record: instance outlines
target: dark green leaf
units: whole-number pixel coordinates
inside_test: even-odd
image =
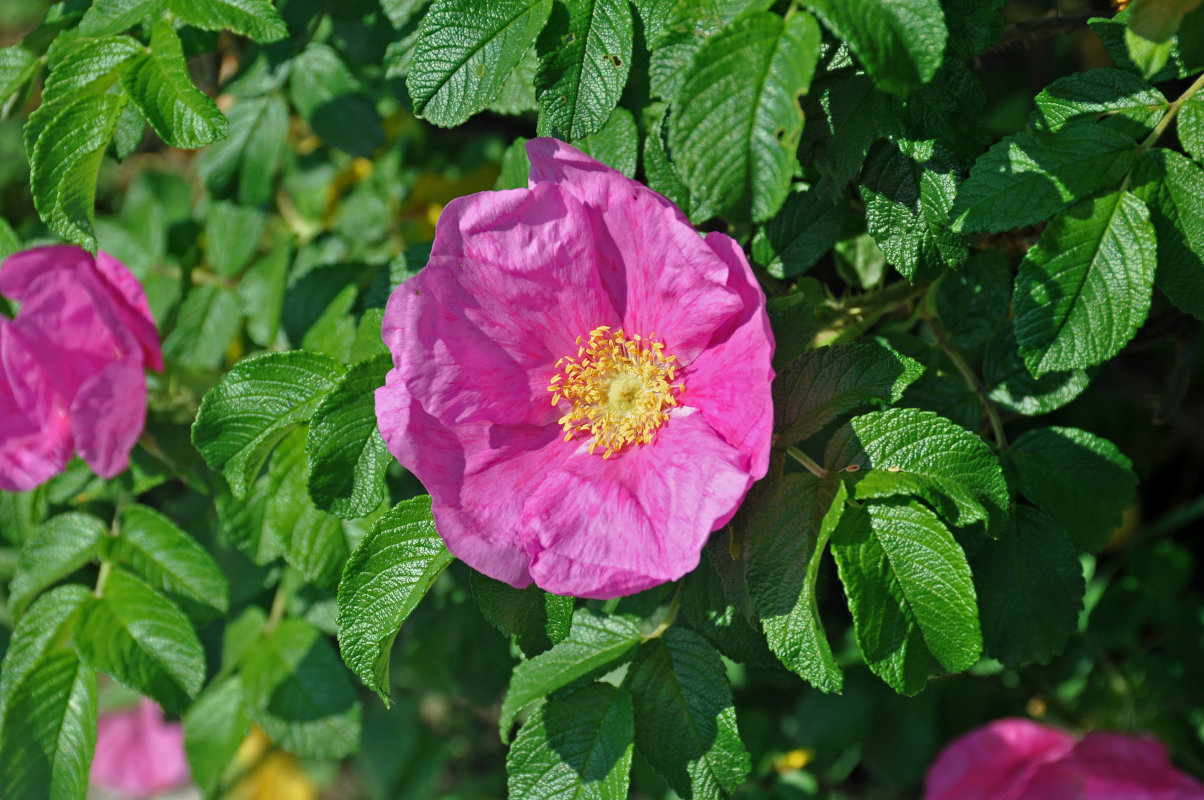
[[[282,160],[287,138],[288,114],[287,106],[279,96],[273,94],[260,97],[240,99],[229,112],[229,134],[227,138],[204,150],[197,159],[197,169],[206,186],[215,191],[235,184],[239,202],[247,206],[266,203],[272,197],[274,178]]]
[[[443,128],[459,125],[494,101],[508,76],[534,42],[547,21],[552,8],[552,0],[436,0],[424,17],[416,49],[406,82],[416,114]]]
[[[317,135],[330,145],[356,156],[370,158],[384,137],[381,118],[372,100],[335,50],[326,44],[312,42],[293,62],[290,78],[291,97],[295,106]]]
[[[1044,511],[1069,534],[1070,538],[1079,549],[1094,553],[1106,544],[1113,530],[1121,524],[1121,514],[1135,502],[1136,479],[1129,459],[1112,443],[1085,431],[1073,428],[1049,427],[1030,431],[1019,438],[1005,454],[1008,464],[1016,473],[1019,491]]]
[[[1150,306],[1156,260],[1156,235],[1146,206],[1129,192],[1119,192],[1082,202],[1053,220],[1020,265],[1014,296],[1015,327],[1020,353],[1033,376],[1100,364],[1116,355],[1143,323]]]
[[[94,92],[101,93],[115,82],[120,74],[118,70],[129,60],[146,52],[145,48],[134,38],[122,35],[86,40],[71,49],[56,63],[44,82],[42,95],[43,103],[50,103],[76,93]]]
[[[793,294],[781,297],[769,298],[767,302],[767,310],[775,341],[773,364],[774,368],[780,375],[791,362],[810,349],[816,326],[815,312],[804,294]]]
[[[628,0],[560,0],[554,7],[547,25],[538,38],[539,67],[535,77],[535,85],[542,114],[568,141],[576,141],[599,131],[610,117],[626,84],[632,56],[633,20]]]
[[[263,354],[243,360],[230,369],[219,384],[205,395],[192,430],[192,442],[211,468],[223,470],[236,497],[244,495],[271,450],[293,425],[307,421],[343,374],[344,367],[328,357],[301,351]]]
[[[486,619],[505,636],[513,638],[526,656],[530,658],[561,642],[570,633],[574,602],[573,598],[547,593],[533,584],[523,589],[517,589],[473,570],[470,576],[471,589]]]
[[[204,652],[188,618],[163,595],[120,568],[114,568],[106,579],[100,596],[90,598],[82,610],[74,641],[81,658],[97,671],[107,673],[155,700],[169,710],[181,710],[203,685],[205,676]]]
[[[757,264],[763,267],[775,278],[791,279],[805,273],[824,255],[831,250],[839,236],[843,219],[848,210],[846,202],[827,203],[814,187],[803,191],[791,192],[777,213],[759,230],[752,243],[752,257]]]
[[[1180,108],[1177,124],[1177,130],[1180,141],[1187,153],[1198,162],[1204,162],[1204,93],[1197,91]]]
[[[1006,258],[1000,250],[990,249],[974,253],[962,269],[945,275],[937,286],[935,300],[940,322],[951,344],[958,349],[974,349],[986,344],[1000,329],[1009,313],[1012,290],[1012,273]]]
[[[243,706],[243,692],[241,676],[235,675],[206,688],[183,716],[184,746],[188,761],[191,779],[208,797],[216,792],[223,772],[230,766],[239,747],[250,731],[250,721]]]
[[[948,44],[950,51],[963,58],[968,58],[981,54],[998,40],[1004,29],[1004,22],[1001,8],[1005,0],[945,0],[943,4],[945,16],[949,31]]]
[[[1159,83],[1176,78],[1186,77],[1194,69],[1199,69],[1200,64],[1186,65],[1183,51],[1178,40],[1174,38],[1161,44],[1149,41],[1130,33],[1128,27],[1129,12],[1125,10],[1110,18],[1093,18],[1088,20],[1089,26],[1097,33],[1116,65],[1123,69],[1144,74],[1152,83]],[[1163,65],[1152,74],[1148,74],[1146,70],[1157,65],[1160,60]],[[1130,42],[1138,50],[1136,62],[1130,50]],[[1188,19],[1197,15],[1192,13]]]
[[[571,797],[575,800],[622,800],[627,797],[634,741],[632,699],[626,690],[605,684],[594,683],[564,697],[552,700],[533,714],[520,730],[507,755],[508,792],[511,800],[548,800]]]
[[[667,101],[672,101],[678,94],[695,55],[705,40],[747,10],[765,10],[772,4],[767,0],[675,0],[667,11],[658,33],[648,32],[647,40],[653,47],[649,69],[652,93]]]
[[[329,642],[316,628],[301,619],[286,618],[268,635],[260,640],[244,659],[241,673],[245,706],[250,717],[275,742],[299,758],[339,759],[357,750],[360,743],[362,708],[346,672]]]
[[[773,386],[775,413],[776,444],[783,447],[805,440],[841,414],[863,407],[897,401],[907,386],[922,374],[923,367],[912,359],[873,342],[855,342],[815,349],[804,353],[790,363],[776,379]]]
[[[979,605],[986,654],[1013,668],[1032,661],[1044,664],[1060,653],[1068,637],[1075,631],[1082,606],[1085,584],[1077,550],[1062,529],[1047,515],[1031,507],[1019,505],[1014,508],[1011,522],[997,542],[973,531],[960,538],[973,572]]]
[[[833,655],[819,615],[816,592],[819,565],[830,535],[843,511],[847,494],[843,482],[835,479],[820,480],[809,474],[790,473],[775,482],[760,496],[746,523],[746,573],[756,615],[760,620],[770,647],[785,666],[824,692],[841,692],[843,675]]]
[[[605,616],[588,609],[579,609],[574,613],[569,635],[549,650],[516,666],[508,691],[502,703],[499,725],[503,740],[508,739],[510,729],[518,713],[538,700],[555,691],[580,683],[604,673],[627,660],[642,639],[641,633],[630,619],[619,616]]]
[[[640,649],[622,684],[634,697],[637,748],[682,798],[708,800],[732,793],[742,785],[750,769],[750,758],[740,737],[726,672],[718,653],[704,638],[689,630],[671,626],[661,637],[649,640]]]
[[[921,691],[930,676],[966,670],[978,661],[982,646],[974,584],[964,552],[934,513],[913,500],[868,503],[845,511],[831,539],[831,547],[852,613],[858,641],[867,666],[897,691],[911,696]]]
[[[452,558],[435,529],[430,513],[429,496],[403,501],[377,520],[369,534],[362,539],[345,566],[338,590],[338,636],[342,657],[349,668],[389,703],[389,658],[391,646],[401,625],[417,605]]]
[[[767,12],[747,13],[706,41],[696,54],[669,119],[669,146],[686,185],[691,189],[692,204],[714,210],[719,214],[764,221],[773,216],[787,196],[803,121],[797,98],[807,92],[818,55],[820,31],[812,16],[799,12],[785,19]]]
[[[806,5],[814,11],[837,37],[846,42],[878,86],[896,94],[905,95],[914,87],[930,80],[942,64],[948,32],[939,0],[807,0]]]
[[[1204,320],[1204,170],[1180,154],[1160,148],[1154,148],[1138,163],[1132,179],[1133,193],[1147,205],[1157,238],[1157,257],[1156,284],[1179,308]]]
[[[168,0],[170,9],[185,22],[200,29],[212,31],[228,30],[251,39],[259,43],[267,43],[285,39],[289,33],[286,26],[270,0]]]
[[[802,149],[809,153],[810,160],[823,177],[815,190],[830,200],[837,195],[856,177],[877,134],[882,104],[873,83],[862,73],[846,69],[817,75],[804,107],[806,114]]]
[[[1009,323],[990,342],[984,354],[983,375],[991,401],[1001,408],[1029,416],[1048,413],[1067,404],[1080,395],[1090,382],[1090,377],[1084,369],[1047,373],[1039,378],[1033,378],[1019,353],[1013,325]]]
[[[1075,120],[1096,120],[1105,116],[1129,120],[1132,124],[1125,128],[1135,137],[1143,137],[1153,128],[1166,112],[1169,104],[1164,95],[1145,81],[1129,72],[1113,68],[1097,68],[1062,78],[1049,85],[1036,96],[1035,101],[1037,107],[1032,119],[1035,125],[1054,131]]]
[[[89,563],[99,555],[100,540],[106,535],[108,526],[99,519],[87,514],[69,512],[53,517],[40,525],[32,537],[24,543],[12,581],[8,588],[9,596],[8,604],[12,613],[19,618],[28,604],[47,588]]]
[[[98,37],[122,32],[157,14],[166,4],[167,0],[96,0],[84,14],[79,25],[79,35],[87,37]]]

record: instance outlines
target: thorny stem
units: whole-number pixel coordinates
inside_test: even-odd
[[[996,441],[1001,449],[1006,449],[1008,445],[998,411],[988,397],[985,387],[982,382],[957,351],[949,342],[939,322],[932,316],[926,313],[923,318],[933,334],[938,344],[949,358],[965,382],[976,394],[989,420]]]
[[[795,446],[791,446],[786,448],[786,452],[809,471],[817,477],[822,478],[826,477],[827,473],[820,465]]]

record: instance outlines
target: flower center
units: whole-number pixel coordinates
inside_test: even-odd
[[[547,389],[553,393],[552,404],[557,405],[562,396],[572,403],[572,410],[558,421],[566,433],[564,440],[569,442],[577,432],[591,435],[590,454],[598,447],[605,448],[604,459],[630,444],[651,442],[657,429],[669,418],[668,409],[676,406],[675,394],[683,389],[681,382],[674,384],[676,357],[664,355],[664,343],[634,335],[629,339],[622,330],[613,331],[606,325],[591,330],[587,341],[577,337],[579,348],[576,356],[566,356],[555,363],[559,370]]]

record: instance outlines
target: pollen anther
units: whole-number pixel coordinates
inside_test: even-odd
[[[576,357],[566,356],[555,364],[559,371],[551,380],[547,390],[553,392],[553,406],[562,397],[572,404],[572,410],[558,421],[566,433],[564,440],[568,443],[578,433],[592,436],[588,452],[603,449],[603,458],[609,458],[627,445],[649,443],[654,440],[656,430],[669,419],[669,410],[677,405],[676,395],[684,388],[681,382],[674,383],[676,373],[675,356],[664,355],[664,342],[655,341],[654,336],[626,335],[621,329],[613,331],[607,326],[599,326],[589,333],[588,341],[578,336],[579,351]]]

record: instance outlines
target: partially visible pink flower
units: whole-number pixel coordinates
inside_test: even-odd
[[[731,519],[750,486],[766,473],[772,424],[772,341],[762,293],[739,246],[718,232],[701,238],[671,201],[561,142],[538,138],[527,145],[532,165],[529,188],[471,195],[448,203],[438,222],[430,263],[395,291],[387,306],[382,333],[395,363],[375,397],[379,427],[392,453],[421,480],[431,495],[436,526],[452,552],[474,568],[518,588],[532,583],[557,594],[604,598],[632,593],[681,576],[695,567],[708,535]]]
[[[1170,763],[1164,746],[1154,739],[1104,732],[1089,733],[1080,741],[1062,729],[1022,719],[1010,718],[992,722],[957,739],[944,750],[930,768],[927,776],[925,800],[1204,800],[1204,785],[1176,770]]]
[[[104,715],[99,719],[96,747],[90,773],[90,783],[130,798],[145,798],[184,784],[190,775],[183,744],[183,732],[180,724],[165,722],[162,709],[150,699],[142,698],[136,708]]]
[[[74,451],[100,476],[110,478],[128,467],[128,454],[143,429],[146,405],[145,366],[160,371],[163,365],[158,335],[140,284],[119,261],[102,252],[95,258],[79,247],[47,245],[14,254],[0,265],[0,294],[21,304],[15,320],[0,316],[0,490],[30,490],[64,469]]]

